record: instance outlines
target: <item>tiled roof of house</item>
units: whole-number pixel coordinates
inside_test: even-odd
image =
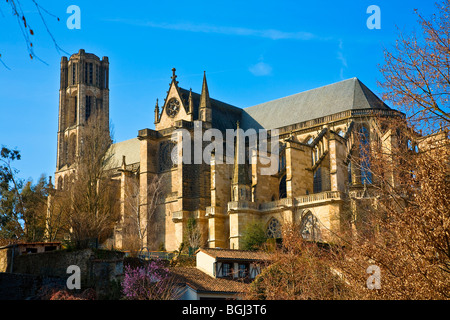
[[[198,292],[223,293],[240,293],[244,292],[248,284],[241,281],[223,278],[214,278],[194,267],[176,267],[171,270],[176,277],[179,283],[184,283],[194,290]]]
[[[52,242],[12,242],[8,243],[0,241],[0,249],[8,248],[13,247],[33,246],[38,246],[43,245],[52,246],[57,245],[55,246],[61,245],[61,242],[56,241]],[[4,246],[3,243],[6,243]]]
[[[217,259],[239,260],[254,261],[267,261],[271,259],[270,255],[264,252],[258,251],[235,250],[231,249],[207,248],[201,248],[197,251],[201,251]]]

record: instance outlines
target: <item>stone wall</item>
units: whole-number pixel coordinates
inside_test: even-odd
[[[74,251],[61,250],[43,253],[16,256],[14,260],[13,273],[34,275],[46,278],[58,278],[66,280],[71,274],[67,274],[67,268],[71,265],[76,265],[80,268],[81,276],[81,290],[85,289],[89,287],[95,287],[98,292],[102,292],[110,286],[111,281],[120,280],[123,274],[123,253],[114,251],[86,249]]]
[[[44,277],[36,275],[9,273],[0,273],[0,300],[14,300],[37,299],[41,288],[47,286],[62,288],[64,288],[66,280],[65,279],[50,277]]]

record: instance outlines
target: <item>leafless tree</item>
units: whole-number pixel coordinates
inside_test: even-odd
[[[378,119],[381,124],[377,127],[384,128],[383,137],[391,136],[393,144],[372,143],[370,147],[369,160],[373,181],[364,197],[354,200],[356,205],[353,209],[358,217],[365,217],[359,222],[357,232],[345,239],[347,247],[336,266],[352,284],[359,298],[404,299],[448,299],[450,290],[450,150],[450,145],[446,132],[424,137],[417,136],[405,120],[399,119]],[[368,290],[365,282],[369,275],[364,272],[369,265],[377,265],[382,271],[381,290]]]
[[[18,26],[20,29],[24,39],[30,59],[37,59],[45,63],[35,52],[34,49],[33,38],[37,30],[31,26],[30,22],[27,17],[26,12],[30,9],[25,6],[27,5],[31,5],[36,8],[38,14],[45,29],[47,33],[50,37],[55,47],[58,52],[68,53],[61,48],[58,44],[51,31],[44,16],[45,15],[54,19],[59,22],[60,18],[55,15],[47,10],[39,4],[39,1],[35,0],[26,1],[20,0],[6,0],[6,6],[9,7],[10,12],[13,17],[16,18]],[[5,67],[9,69],[7,65],[3,62],[1,52],[0,53],[0,61]],[[4,16],[3,12],[0,6],[0,13]]]
[[[322,300],[345,299],[352,298],[352,291],[346,286],[344,281],[334,267],[334,257],[328,250],[319,248],[314,242],[308,242],[303,239],[300,233],[300,225],[286,221],[283,226],[283,241],[282,246],[272,250],[270,262],[251,284],[243,295],[243,299],[274,300]]]
[[[119,191],[118,182],[113,179],[114,171],[111,169],[117,166],[112,164],[113,154],[110,149],[112,140],[109,130],[103,124],[105,122],[100,119],[103,115],[97,114],[91,117],[85,125],[76,161],[74,176],[67,189],[71,201],[69,215],[68,219],[71,230],[71,239],[78,242],[89,239],[98,239],[101,241],[110,236],[114,226],[119,217]]]
[[[385,63],[381,68],[384,80],[379,83],[385,91],[384,99],[389,100],[407,114],[410,124],[424,131],[431,132],[441,127],[449,128],[450,120],[450,107],[449,103],[450,87],[450,0],[443,0],[436,4],[437,12],[429,18],[425,18],[416,11],[421,28],[422,34],[418,36],[414,33],[406,34],[400,32],[394,48],[384,50]]]
[[[190,217],[187,222],[187,237],[186,241],[190,248],[194,249],[194,250],[199,248],[203,243],[203,236],[201,228],[198,221],[194,217]]]
[[[131,250],[139,250],[143,248],[144,241],[145,237],[156,234],[158,230],[158,224],[156,220],[157,208],[160,203],[163,193],[163,176],[153,176],[147,190],[141,190],[138,178],[127,179],[127,183],[124,187],[124,223],[123,227],[124,233],[124,246]],[[145,202],[145,206],[141,205]]]

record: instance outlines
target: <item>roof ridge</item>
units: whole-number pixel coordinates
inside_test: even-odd
[[[329,84],[314,88],[302,91],[292,94],[282,97],[271,100],[264,102],[251,106],[242,109],[247,109],[255,107],[260,105],[277,101],[287,98],[295,96],[301,94],[321,89],[335,85],[339,84],[340,83],[346,82],[357,79],[356,80],[360,81],[359,78],[355,77],[351,77],[353,78],[350,78],[339,81]]]

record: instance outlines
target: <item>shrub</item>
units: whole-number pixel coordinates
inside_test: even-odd
[[[125,299],[134,300],[172,300],[177,298],[177,288],[174,279],[166,266],[165,268],[161,261],[152,261],[143,266],[134,268],[129,265],[125,266],[125,272],[124,279],[122,283],[123,292]]]
[[[252,222],[247,225],[243,232],[242,237],[242,249],[255,251],[261,248],[263,244],[267,241],[267,237],[265,229],[263,224],[259,222]]]

